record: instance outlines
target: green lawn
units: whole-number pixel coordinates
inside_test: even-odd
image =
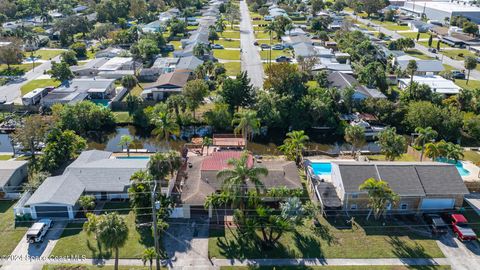
[[[13,206],[15,203],[15,201],[0,201],[0,238],[2,242],[0,246],[0,256],[10,255],[17,245],[19,241],[24,240],[22,239],[30,224],[24,224],[16,228],[15,229],[14,219]]]
[[[42,60],[50,60],[65,51],[63,50],[58,50],[54,49],[50,50],[41,49],[34,52],[34,54],[35,56],[39,56]],[[26,56],[29,57],[30,55],[30,53],[26,53]]]
[[[226,39],[221,38],[220,40],[215,41],[216,44],[220,44],[224,46],[226,48],[240,48],[240,40],[236,40]]]
[[[8,160],[12,158],[12,156],[10,155],[0,155],[0,160]]]
[[[93,235],[88,236],[82,229],[83,223],[69,223],[66,228],[51,254],[53,256],[65,256],[74,254],[79,255],[84,255],[88,258],[97,258],[101,257],[106,258],[112,258],[113,254],[103,248],[100,250]],[[150,229],[147,228],[140,231],[136,229],[135,220],[135,216],[133,212],[127,213],[120,213],[126,220],[129,230],[129,236],[127,242],[124,247],[119,250],[119,258],[141,258],[142,255],[145,248],[153,246],[153,237]],[[128,208],[130,204],[126,203],[108,203],[104,209],[111,209]]]
[[[226,72],[227,76],[235,76],[239,73],[241,72],[241,63],[239,62],[229,62],[227,63],[223,63],[224,67],[226,68]]]
[[[476,164],[480,162],[480,154],[476,151],[464,151],[463,154],[464,154],[464,158],[462,159],[470,161]]]
[[[140,96],[144,89],[142,89],[141,84],[139,85],[137,84],[134,88],[130,90],[130,94],[134,95],[135,96]],[[127,97],[125,96],[123,99],[124,99]]]
[[[315,229],[309,220],[306,225],[297,226],[293,232],[284,233],[276,247],[271,249],[265,249],[253,238],[246,239],[238,236],[234,228],[228,228],[210,231],[209,248],[210,257],[221,258],[233,258],[240,259],[253,258],[257,259],[264,258],[436,258],[444,256],[434,240],[418,236],[397,223],[387,222],[383,228],[381,222],[365,221],[365,216],[358,216],[355,220],[360,226],[352,231],[346,223],[347,217],[343,216],[333,220],[327,221],[323,217],[319,218],[322,226]]]
[[[28,64],[11,65],[11,68],[17,68],[24,71],[24,72],[28,72],[29,71],[33,68],[33,64],[28,63]],[[8,65],[2,64],[0,66],[0,71],[6,70]],[[42,64],[40,63],[35,63],[35,67],[37,67]]]
[[[255,31],[255,35],[256,39],[270,39],[270,37],[269,33],[266,33],[262,31]],[[274,33],[272,38],[273,40],[274,38]],[[258,43],[262,43],[264,42],[260,42]]]
[[[131,116],[129,116],[128,112],[113,112],[113,113],[115,117],[115,122],[118,124],[132,123],[132,121],[133,121]]]
[[[198,29],[198,25],[196,26],[191,25],[187,26],[187,31],[193,31],[197,29]]]
[[[224,270],[253,270],[251,269],[260,270],[405,270],[418,269],[441,270],[448,270],[452,268],[449,266],[443,266],[435,265],[433,266],[263,266],[254,268],[245,266],[223,266],[219,269]]]
[[[285,50],[272,50],[271,53],[272,61],[275,61],[276,58],[280,56],[284,56],[291,57],[291,55],[289,51]],[[259,52],[262,60],[268,60],[270,56],[270,51],[271,50],[267,49]]]
[[[271,23],[270,21],[260,20],[252,20],[252,25],[256,26],[261,25],[267,25]]]
[[[56,87],[60,85],[60,82],[56,81],[52,79],[37,79],[39,80],[34,80],[30,81],[21,87],[21,92],[22,96],[31,91],[37,88],[47,87],[48,86],[52,86]]]
[[[415,49],[411,49],[404,52],[407,53],[407,54],[417,58],[426,60],[430,60],[435,59],[431,57],[426,55],[419,51]]]
[[[48,264],[43,266],[42,270],[94,270],[98,269],[107,270],[112,270],[114,269],[113,265],[98,265],[100,266],[92,265],[81,265],[69,264],[49,265]],[[120,265],[118,270],[146,270],[150,268],[147,266],[124,266]],[[161,268],[164,269],[166,268]]]
[[[470,56],[475,57],[474,53],[473,53],[466,49],[452,49],[450,50],[441,50],[441,54],[443,54],[455,60],[465,60],[463,59],[467,56]],[[463,55],[463,56],[460,55],[464,54]]]
[[[240,60],[240,51],[238,50],[227,50],[223,49],[221,50],[213,50],[213,54],[215,58],[226,60]]]
[[[239,31],[235,31],[227,30],[228,31],[224,31],[221,36],[225,38],[232,38],[239,39],[240,37],[240,33]],[[220,37],[220,34],[219,35]]]
[[[417,32],[400,32],[399,34],[405,37],[414,39],[415,41],[417,37]],[[425,33],[420,33],[420,39],[428,39],[430,35],[431,34]]]
[[[431,47],[436,49],[437,44],[437,40],[439,39],[433,38],[432,42],[432,46]],[[422,45],[428,48],[429,47],[428,45],[428,41],[419,41],[418,44]],[[445,44],[441,43],[440,42],[441,46],[440,44],[440,49],[441,49],[445,47]]]
[[[460,87],[464,89],[468,89],[473,90],[479,88],[480,88],[480,81],[474,80],[469,80],[468,84],[467,86],[466,80],[456,79],[454,80],[455,84],[456,84]],[[468,73],[467,70],[466,73]]]
[[[404,31],[409,30],[411,29],[407,26],[402,26],[395,24],[397,23],[386,21],[382,22],[377,20],[370,20],[374,23],[388,29],[392,31]]]

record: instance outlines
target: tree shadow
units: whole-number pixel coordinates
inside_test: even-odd
[[[139,242],[143,245],[147,247],[151,247],[154,246],[155,242],[154,243],[153,231],[151,226],[146,226],[148,227],[136,227],[136,229],[140,236]]]
[[[425,270],[432,269],[436,269],[436,262],[432,258],[425,250],[425,248],[417,243],[410,245],[401,240],[396,236],[390,236],[388,241],[392,247],[392,251],[396,256],[398,258],[408,265],[414,265],[416,269]],[[417,265],[420,263],[425,264],[430,264],[428,265]]]
[[[339,243],[338,238],[330,232],[330,230],[327,226],[323,225],[317,226],[312,225],[311,229],[315,234],[315,235],[320,237],[322,240],[326,241],[329,246]]]
[[[324,258],[322,247],[321,248],[322,243],[317,239],[316,238],[309,235],[304,235],[302,234],[297,231],[293,232],[294,237],[295,245],[298,249],[300,252],[299,256],[292,256],[293,258],[297,257],[310,258]],[[298,254],[293,254],[296,255]]]

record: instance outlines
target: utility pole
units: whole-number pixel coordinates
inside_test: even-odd
[[[151,193],[152,215],[153,229],[156,258],[156,270],[160,270],[159,250],[158,235],[157,225],[156,200],[155,202],[156,195],[155,197],[157,186],[157,182],[156,180],[153,189]]]

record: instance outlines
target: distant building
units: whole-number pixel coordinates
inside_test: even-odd
[[[330,73],[327,78],[331,87],[339,89],[339,91],[343,91],[345,88],[350,87],[355,90],[353,97],[356,100],[362,100],[366,98],[384,99],[387,97],[378,90],[373,88],[369,88],[361,84],[351,75],[336,71]]]
[[[480,8],[476,6],[467,4],[460,4],[452,2],[434,1],[429,2],[407,1],[401,9],[406,12],[413,14],[419,17],[423,14],[430,20],[434,20],[445,23],[445,19],[451,20],[455,16],[462,16],[467,18],[476,23],[480,23]]]
[[[0,161],[0,193],[16,193],[20,192],[20,187],[22,183],[27,177],[28,174],[27,161]]]
[[[189,79],[191,72],[190,70],[176,70],[176,71],[160,75],[157,81],[150,83],[144,84],[144,90],[141,95],[144,98],[158,101],[166,99],[169,95],[181,93],[183,90],[183,88]]]
[[[453,81],[449,80],[437,75],[429,75],[419,76],[415,75],[413,78],[413,81],[419,84],[424,84],[429,86],[432,92],[441,94],[446,95],[452,95],[460,93],[461,87],[457,86]],[[410,83],[411,79],[409,78],[398,79],[399,88],[403,90],[407,88]]]

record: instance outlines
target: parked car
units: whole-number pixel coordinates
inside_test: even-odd
[[[34,223],[28,230],[26,236],[28,243],[32,244],[40,242],[43,242],[45,236],[50,228],[52,227],[53,223],[51,219],[40,219],[39,221]]]
[[[462,72],[458,70],[454,70],[450,73],[452,74],[452,78],[457,79],[465,79],[465,74]]]
[[[213,49],[224,49],[224,46],[223,46],[219,44],[212,44],[211,47]]]
[[[458,239],[462,241],[467,241],[474,240],[478,239],[474,231],[470,228],[468,224],[468,220],[461,214],[452,214],[450,217],[453,231]]]
[[[268,49],[271,47],[267,44],[262,44],[260,45],[261,49]]]
[[[284,45],[280,44],[274,44],[276,45],[272,46],[272,49],[275,50],[283,50],[284,49]]]
[[[480,62],[480,57],[477,57],[476,59],[479,64]]]
[[[428,51],[433,53],[437,53],[437,50],[434,48],[429,48]]]
[[[424,214],[424,219],[431,229],[433,234],[446,234],[448,231],[448,226],[446,222],[437,214]]]
[[[292,60],[288,57],[284,56],[279,56],[281,57],[277,57],[276,60],[275,58],[276,62],[289,62]]]
[[[252,44],[254,44],[254,46],[258,46],[260,44],[256,41]]]

